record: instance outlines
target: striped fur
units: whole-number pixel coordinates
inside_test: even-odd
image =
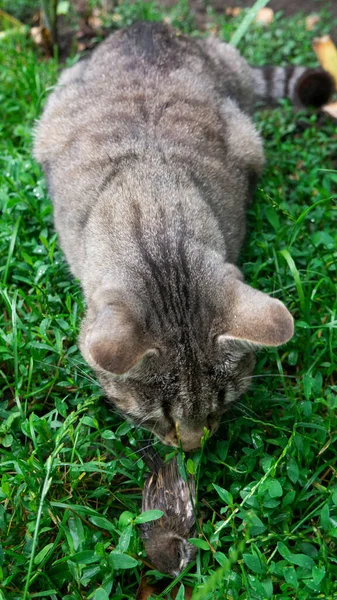
[[[265,66],[265,67],[253,69],[255,95],[258,101],[269,104],[275,104],[279,99],[287,97],[297,106],[312,106],[319,107],[326,103],[332,95],[334,90],[334,83],[332,77],[326,72],[321,69],[307,69],[301,66],[291,66],[283,67]]]
[[[306,71],[295,68],[259,71],[249,67],[235,49],[214,39],[193,40],[163,25],[143,23],[113,34],[88,57],[64,72],[50,97],[36,131],[35,156],[45,170],[53,202],[55,223],[61,244],[74,275],[80,279],[88,308],[81,328],[80,345],[84,357],[95,370],[109,400],[128,419],[155,432],[166,444],[182,444],[186,451],[199,445],[204,426],[214,431],[227,407],[246,390],[254,363],[253,348],[258,345],[279,345],[291,337],[293,329],[292,317],[282,303],[244,284],[236,264],[245,233],[245,213],[264,162],[262,143],[249,116],[256,98],[268,101],[287,91],[294,98],[300,81],[307,88]]]

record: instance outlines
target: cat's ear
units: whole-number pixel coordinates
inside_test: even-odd
[[[285,343],[293,336],[294,328],[293,318],[282,302],[267,295],[247,285],[240,281],[236,280],[234,287],[234,293],[230,304],[228,321],[225,332],[219,336],[219,341],[227,339],[237,339],[263,346],[278,346]]]
[[[152,352],[151,345],[146,340],[146,336],[142,329],[128,309],[123,306],[117,305],[108,305],[98,314],[93,322],[87,327],[84,321],[81,337],[81,349],[84,356],[91,366],[100,368],[115,374],[123,374],[127,372],[141,360],[145,354]]]

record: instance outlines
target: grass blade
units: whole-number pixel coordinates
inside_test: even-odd
[[[230,44],[236,48],[240,42],[245,35],[251,24],[257,15],[260,9],[264,8],[269,2],[269,0],[257,0],[253,6],[251,7],[241,23],[233,35],[230,40]]]

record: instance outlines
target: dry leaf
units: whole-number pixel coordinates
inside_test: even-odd
[[[165,579],[155,583],[156,584],[149,584],[146,578],[142,577],[136,596],[136,600],[148,600],[151,596],[155,596],[160,595],[167,586],[170,580]],[[190,586],[185,586],[185,600],[190,600],[192,597],[193,590]],[[180,587],[180,583],[174,586],[170,593],[170,597],[174,600],[178,593]],[[164,597],[167,599],[167,596]]]
[[[242,9],[241,7],[227,7],[225,13],[228,16],[236,17],[241,13]]]
[[[96,9],[93,9],[92,13],[88,18],[88,22],[89,26],[96,30],[103,26],[103,20],[102,20],[100,11]]]
[[[274,12],[271,8],[267,7],[260,9],[255,19],[256,22],[266,26],[272,23],[274,19]]]
[[[320,17],[318,14],[314,13],[309,15],[308,15],[305,20],[306,28],[307,31],[309,31],[313,30],[316,25],[320,22]]]
[[[337,120],[337,102],[333,102],[323,106],[321,110],[326,114],[328,114],[328,115],[336,120]]]
[[[40,25],[40,26],[31,27],[30,32],[32,38],[35,44],[42,48],[48,54],[52,54],[52,45],[53,47],[52,41],[51,34],[48,28],[44,26]]]
[[[313,49],[321,65],[333,78],[335,82],[335,88],[337,85],[337,50],[335,45],[328,34],[324,36],[319,38],[314,38],[313,43]]]
[[[149,585],[146,579],[142,578],[139,585],[136,596],[136,600],[146,600],[152,596],[150,595],[159,595],[160,593],[160,588],[157,583],[157,585],[153,586],[154,585]]]

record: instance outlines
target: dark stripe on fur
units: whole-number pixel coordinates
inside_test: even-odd
[[[293,75],[296,68],[296,66],[292,65],[291,65],[285,68],[285,76],[284,95],[285,97],[289,95],[289,83]]]
[[[113,159],[109,157],[111,164],[111,169],[108,174],[104,177],[102,182],[98,188],[98,193],[100,194],[109,186],[111,182],[121,170],[122,168],[126,167],[130,168],[130,162],[138,159],[139,158],[137,154],[131,151]]]
[[[270,103],[273,99],[273,83],[274,67],[266,66],[267,67],[263,67],[263,73],[266,84],[266,101]]]
[[[134,234],[142,259],[149,266],[149,271],[142,270],[142,277],[147,289],[148,300],[151,302],[151,306],[155,313],[162,328],[166,323],[162,317],[162,308],[167,316],[169,312],[169,306],[167,302],[167,295],[162,283],[162,274],[160,270],[158,270],[157,265],[146,246],[142,233],[141,211],[139,205],[134,202],[132,206],[133,214],[133,228]],[[154,298],[154,283],[156,284],[157,296]],[[158,307],[158,299],[162,305]]]

